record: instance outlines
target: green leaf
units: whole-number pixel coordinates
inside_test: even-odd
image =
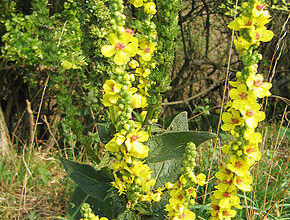
[[[139,218],[136,214],[131,211],[127,210],[124,211],[124,212],[118,215],[117,220],[138,220]]]
[[[109,152],[105,152],[103,156],[103,157],[100,162],[96,168],[97,171],[101,170],[106,167],[107,167],[110,161],[110,154]]]
[[[80,219],[81,217],[80,209],[82,204],[85,202],[89,204],[93,212],[97,215],[111,219],[116,218],[119,212],[120,213],[124,211],[125,204],[120,201],[117,197],[117,195],[113,197],[109,198],[102,202],[97,200],[94,198],[88,195],[79,187],[77,187],[74,191],[69,203],[68,208],[68,212],[72,219]]]
[[[102,171],[97,171],[92,167],[86,164],[82,164],[71,161],[61,157],[61,161],[66,171],[71,178],[72,179],[77,183],[84,192],[96,199],[100,201],[103,201],[106,196],[108,188],[109,190],[111,185],[107,184],[111,181]]]
[[[147,144],[149,145],[150,149],[149,155],[147,159],[148,164],[153,171],[152,178],[156,179],[156,183],[155,187],[157,188],[163,185],[167,182],[171,182],[175,181],[178,177],[180,173],[180,169],[182,165],[182,158],[186,144],[189,142],[193,142],[198,146],[205,141],[215,137],[215,134],[209,132],[187,131],[182,131],[180,132],[166,132],[162,134],[150,137],[150,138]]]
[[[101,125],[97,125],[97,126],[99,137],[102,143],[108,143],[111,139],[111,135],[109,126],[105,124],[99,124]]]
[[[188,119],[187,112],[185,111],[179,114],[173,119],[171,123],[167,129],[167,131],[189,131],[188,123]]]

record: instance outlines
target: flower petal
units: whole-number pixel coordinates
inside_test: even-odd
[[[103,47],[102,45],[101,52],[105,57],[111,57],[115,54],[116,50],[115,50],[114,46],[110,45],[104,45]]]

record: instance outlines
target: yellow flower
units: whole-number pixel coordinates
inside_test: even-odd
[[[129,62],[129,66],[133,69],[137,69],[135,68],[139,67],[139,64],[136,60],[132,60]]]
[[[258,97],[258,98],[262,98],[270,96],[271,94],[269,91],[269,90],[272,86],[272,84],[267,82],[264,82],[263,76],[260,74],[256,74],[258,75],[250,75],[247,80],[246,83],[249,89],[251,89],[254,91],[254,95]]]
[[[107,80],[103,86],[104,90],[105,93],[108,94],[115,94],[120,92],[122,86],[120,85],[122,84],[117,83],[113,80]]]
[[[143,0],[130,0],[131,5],[132,4],[137,8],[143,6]],[[147,2],[147,0],[144,0],[144,2]]]
[[[150,74],[150,70],[146,68],[137,68],[135,72],[140,76],[145,78],[149,76]]]
[[[262,27],[266,24],[270,22],[270,21],[269,17],[260,16],[256,18],[244,16],[241,16],[237,18],[228,25],[229,28],[235,30],[235,31],[239,31],[243,29],[249,29],[249,30]]]
[[[105,148],[111,152],[119,152],[120,150],[121,145],[123,144],[126,138],[121,134],[120,133],[116,133],[114,136],[114,138],[108,142],[105,146]]]
[[[183,212],[186,205],[185,203],[186,199],[186,197],[183,192],[182,189],[178,188],[178,189],[170,191],[170,195],[169,204],[166,205],[166,209],[165,210],[169,212],[168,216],[172,215],[172,216],[176,215],[180,215]]]
[[[249,145],[244,146],[244,150],[245,154],[249,156],[249,157],[255,161],[259,161],[261,158],[261,152],[259,151],[258,144],[256,143],[252,144],[254,143],[250,143]]]
[[[101,50],[102,54],[106,57],[110,57],[114,56],[114,62],[118,65],[124,65],[131,59],[129,58],[135,56],[138,50],[138,40],[130,34],[125,32],[118,37],[116,34],[110,34],[108,38],[112,45],[106,45],[102,46]]]
[[[196,218],[196,214],[193,212],[187,209],[185,209],[181,214],[178,219],[177,217],[176,220],[195,220]]]
[[[252,105],[256,100],[254,95],[253,92],[248,90],[246,86],[247,85],[242,84],[238,86],[237,89],[231,89],[229,92],[230,98],[234,100],[232,105],[235,109],[239,110],[244,107],[247,106]]]
[[[146,13],[149,14],[154,15],[157,11],[156,10],[156,6],[154,2],[151,2],[144,4],[144,8]]]
[[[213,195],[215,199],[219,200],[219,207],[223,209],[231,208],[232,206],[239,207],[240,201],[239,197],[237,195],[236,188],[234,185],[221,183],[214,187],[218,190],[213,192]]]
[[[134,177],[135,175],[135,183],[142,187],[142,190],[145,192],[149,191],[155,184],[157,180],[151,179],[151,174],[152,172],[149,166],[140,161],[135,161],[132,163],[132,167],[128,170]]]
[[[255,3],[252,11],[252,15],[255,17],[259,17],[260,16],[264,17],[269,18],[270,16],[269,12],[264,10],[266,8],[267,4],[263,3],[260,1],[259,1]]]
[[[241,16],[237,18],[231,22],[230,23],[228,26],[228,28],[232,29],[236,31],[239,31],[243,29],[248,28],[248,29],[252,28],[254,24],[252,20],[252,18],[245,16]]]
[[[195,179],[194,183],[199,185],[202,186],[207,183],[206,180],[206,175],[202,173],[198,174],[195,178]]]
[[[105,94],[104,93],[102,101],[105,106],[111,106],[116,104],[119,98],[119,94],[118,94],[120,91],[122,86],[120,85],[122,84],[117,83],[113,80],[107,80],[103,86]]]
[[[222,115],[222,119],[224,123],[221,127],[222,130],[225,131],[229,131],[233,129],[237,126],[241,125],[244,121],[243,118],[240,117],[240,115],[239,111],[233,109],[231,112],[224,112]]]
[[[230,181],[233,177],[233,173],[228,169],[224,167],[220,167],[219,171],[215,174],[216,178],[219,180],[224,181],[228,181],[226,182]]]
[[[251,144],[255,143],[258,144],[256,143],[261,143],[262,141],[262,137],[261,133],[257,132],[256,131],[255,133],[253,128],[249,128],[245,131],[244,136],[244,138],[250,142]]]
[[[260,41],[265,42],[266,42],[270,41],[273,37],[274,35],[272,31],[271,30],[267,30],[265,26],[261,26],[263,27],[260,27],[256,29],[251,29],[249,32],[250,38],[251,36],[252,43],[255,43]]]
[[[156,46],[155,43],[146,41],[145,39],[140,45],[141,50],[138,51],[138,54],[141,56],[142,60],[147,62],[151,60],[152,56],[152,55],[155,51],[156,50]],[[146,3],[149,4],[151,3]]]
[[[231,208],[225,208],[227,209],[222,209],[220,210],[218,215],[219,217],[219,219],[228,220],[232,220],[230,219],[236,216],[236,211],[234,210],[229,209]]]
[[[244,160],[234,155],[233,154],[230,158],[228,165],[227,163],[227,168],[236,174],[240,176],[244,176],[247,175],[249,168],[249,162],[248,160]]]
[[[237,175],[235,176],[233,181],[234,185],[244,192],[252,191],[252,187],[253,179],[250,175],[249,172],[247,175],[243,176],[239,176]]]
[[[130,100],[131,104],[131,106],[133,109],[138,108],[145,108],[148,104],[147,105],[147,100],[145,96],[138,94],[134,94],[131,98]]]
[[[240,36],[239,36],[237,40],[234,40],[234,44],[236,49],[237,49],[238,52],[242,52],[243,50],[247,50],[252,44],[249,42],[244,38]]]
[[[149,148],[149,147],[141,143],[147,141],[149,137],[148,133],[144,131],[140,131],[136,130],[134,131],[129,133],[126,137],[125,145],[126,145],[128,153],[128,155],[130,155],[137,158],[145,158],[148,156]]]
[[[112,182],[112,185],[116,188],[118,189],[119,195],[124,194],[126,191],[126,185],[124,181],[118,178],[115,172],[113,173],[114,177],[114,182]]]
[[[244,117],[246,125],[250,127],[251,128],[256,128],[258,123],[259,122],[264,120],[265,118],[265,114],[263,111],[259,111],[260,109],[260,105],[257,103],[252,103],[251,105],[247,105],[243,106],[240,110],[242,114]]]
[[[141,94],[145,96],[150,96],[148,92],[149,80],[143,77],[141,77],[140,76],[139,81],[138,87]]]

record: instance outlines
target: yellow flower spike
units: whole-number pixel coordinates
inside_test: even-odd
[[[134,37],[128,33],[125,32],[118,37],[116,34],[110,34],[108,38],[112,45],[106,45],[102,46],[101,51],[102,54],[106,57],[110,57],[114,56],[114,62],[118,65],[123,65],[130,61],[130,57],[131,57],[135,56],[138,51],[138,39]]]
[[[243,107],[241,107],[240,111],[244,117],[246,125],[250,127],[251,128],[256,128],[258,124],[258,122],[263,121],[265,118],[265,114],[263,111],[259,111],[261,106],[257,103],[252,103],[251,105],[247,105]]]
[[[249,162],[248,160],[244,160],[234,155],[233,154],[230,158],[228,165],[227,163],[227,168],[236,174],[240,176],[244,176],[247,175],[249,168]]]
[[[153,2],[148,2],[150,3],[145,3],[144,5],[144,9],[147,14],[149,14],[153,15],[157,12],[155,3]]]
[[[233,129],[237,126],[241,125],[244,121],[243,118],[240,117],[240,115],[239,111],[233,109],[231,112],[224,112],[222,115],[222,119],[224,123],[221,127],[222,130],[225,131],[229,131]]]
[[[140,45],[140,49],[141,48],[138,52],[138,53],[142,59],[143,61],[147,62],[151,60],[152,56],[152,54],[156,51],[156,47],[155,43],[146,41],[145,39]],[[151,3],[146,3],[149,4]]]
[[[249,173],[248,174],[244,176],[240,176],[236,175],[233,180],[233,184],[237,187],[244,192],[247,192],[252,191],[252,187],[253,179]]]
[[[272,84],[267,82],[262,81],[265,80],[261,74],[256,74],[258,75],[253,75],[248,78],[246,82],[247,85],[249,89],[251,89],[254,91],[254,95],[258,97],[258,98],[262,98],[270,96],[271,94],[269,90],[272,86]]]

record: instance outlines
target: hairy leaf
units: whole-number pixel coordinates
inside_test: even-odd
[[[60,158],[65,169],[68,174],[80,187],[84,192],[100,201],[103,201],[106,196],[107,191],[110,187],[111,186],[107,183],[111,180],[102,172],[101,171],[97,171],[92,167],[86,164],[82,164],[71,161],[61,157],[62,158]]]
[[[153,178],[157,180],[155,187],[159,187],[169,181],[171,182],[176,180],[178,178],[180,169],[182,164],[182,156],[184,152],[185,147],[188,142],[192,142],[199,146],[203,142],[212,138],[216,135],[209,132],[185,131],[180,131],[178,132],[166,132],[162,134],[153,136],[149,139],[148,144],[150,148],[149,155],[147,159],[149,165],[153,171]]]
[[[172,121],[170,125],[168,126],[167,131],[189,131],[188,122],[187,112],[185,111],[180,113],[172,120]]]

